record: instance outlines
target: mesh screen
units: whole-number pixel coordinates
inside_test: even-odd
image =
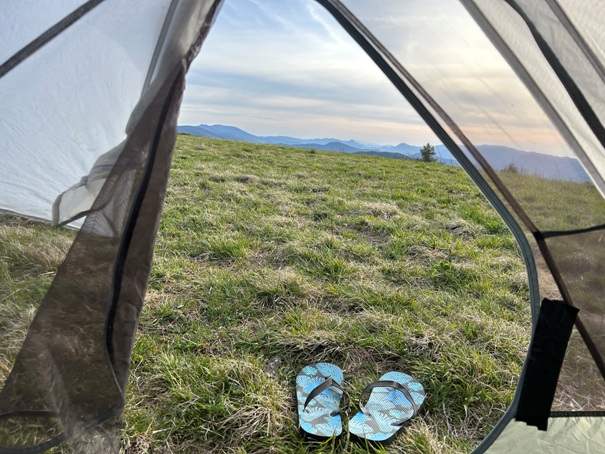
[[[559,378],[557,390],[552,408],[553,411],[596,411],[605,409],[605,384],[583,340],[577,330],[573,331]]]
[[[133,131],[124,150],[76,238],[49,291],[42,302],[0,396],[0,445],[12,449],[35,447],[43,449],[82,432],[115,415],[122,407],[133,337],[146,286],[156,230],[175,138],[176,119],[184,75],[182,70],[175,86],[174,77],[161,89]],[[88,437],[74,439],[80,444],[95,443],[92,439],[99,438],[116,447],[115,433],[109,435],[97,432]]]
[[[602,103],[599,99],[603,84],[602,58],[603,34],[589,16],[599,10],[598,2],[588,2],[577,10],[567,1],[561,8],[556,1],[465,1],[467,15],[458,2],[404,2],[388,1],[370,5],[360,0],[345,0],[344,4],[355,14],[394,58],[387,55],[388,64],[430,104],[465,146],[462,150],[490,178],[531,233],[537,236],[540,246],[536,256],[543,286],[551,294],[561,293],[565,299],[581,309],[578,326],[590,350],[571,348],[563,377],[572,377],[571,369],[585,370],[585,362],[601,364],[601,374],[605,371],[601,358],[605,348],[600,335],[603,287],[601,234],[594,230],[605,223],[605,204],[602,198],[605,163],[601,135]],[[557,236],[557,232],[571,233],[579,230],[576,234]],[[549,239],[541,241],[543,231]],[[583,26],[581,34],[575,27]]]
[[[155,238],[175,140],[176,124],[186,69],[202,44],[221,1],[197,1],[161,0],[143,5],[107,0],[61,32],[0,78],[0,89],[8,96],[0,109],[4,165],[0,167],[0,186],[11,189],[2,192],[0,208],[48,219],[53,197],[88,171],[94,159],[120,141],[121,147],[83,224],[40,305],[0,393],[0,452],[41,452],[62,442],[72,452],[119,452],[120,413],[123,406],[133,340],[146,289]],[[37,134],[23,134],[24,128]],[[8,43],[18,43],[12,36]]]
[[[0,105],[0,143],[2,147],[2,164],[0,168],[0,209],[21,213],[43,219],[50,219],[55,198],[89,172],[97,157],[122,142],[126,136],[125,127],[142,94],[147,73],[164,21],[164,10],[171,0],[160,0],[152,7],[144,7],[144,2],[118,2],[114,0],[105,0],[44,45],[0,79],[2,98]],[[37,16],[58,17],[66,12],[64,7],[49,4],[44,9],[31,6],[30,2],[11,2],[17,5],[13,16],[4,11],[2,15],[13,27],[0,28],[0,41],[12,50],[27,44],[30,16],[35,23]],[[10,34],[10,29],[17,27],[18,33]]]

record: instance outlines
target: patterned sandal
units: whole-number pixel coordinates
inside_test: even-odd
[[[315,438],[328,438],[340,436],[342,432],[342,423],[340,415],[340,403],[343,392],[342,386],[343,380],[343,374],[340,368],[332,364],[326,363],[319,363],[303,367],[296,379],[296,391],[297,395],[299,428],[303,434]]]
[[[425,393],[422,385],[410,376],[400,372],[389,372],[381,377],[379,381],[370,384],[362,392],[360,398],[360,410],[349,422],[349,432],[359,439],[384,444],[391,443],[404,424],[415,416],[425,399]],[[365,406],[361,403],[361,398],[371,389],[371,394]]]

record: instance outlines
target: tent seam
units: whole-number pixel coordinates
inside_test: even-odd
[[[86,4],[82,5],[53,26],[48,29],[5,61],[0,67],[0,79],[7,74],[49,42],[60,34],[105,0],[89,0]]]

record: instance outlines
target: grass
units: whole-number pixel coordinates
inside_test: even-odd
[[[37,307],[47,290],[75,235],[73,231],[65,230],[53,231],[47,226],[10,216],[2,216],[0,224],[0,333],[0,384],[3,384],[6,377],[25,337],[29,325],[33,319]]]
[[[368,452],[467,453],[487,434],[510,404],[529,338],[529,306],[525,271],[514,238],[461,169],[436,164],[225,141],[179,135],[145,306],[137,334],[124,419],[123,444],[125,452],[310,453],[364,453]],[[376,449],[358,445],[346,439],[321,443],[302,440],[297,432],[294,384],[297,372],[305,365],[322,361],[338,364],[345,373],[346,404],[345,421],[357,411],[360,390],[389,370],[408,372],[422,382],[428,395],[419,417],[403,430],[392,448]],[[12,219],[0,224],[0,302],[10,330],[23,332],[64,253],[74,233]],[[0,345],[0,384],[7,373],[16,348]]]
[[[603,224],[605,217],[605,200],[593,185],[585,183],[553,182],[540,177],[518,173],[503,172],[501,175],[522,206],[530,211],[535,224],[542,230],[562,231],[587,228]],[[561,237],[546,241],[576,305],[580,310],[580,318],[591,334],[592,340],[601,352],[605,351],[605,338],[599,334],[603,331],[601,299],[604,290],[602,277],[605,272],[600,248],[596,247],[601,241],[602,231],[597,230],[579,235]],[[579,333],[574,329],[559,378],[559,382],[552,409],[556,411],[579,411],[602,410],[605,406],[605,391],[601,375]],[[543,272],[540,283],[542,295],[554,299],[562,299],[553,281]],[[538,263],[543,269],[546,265]]]

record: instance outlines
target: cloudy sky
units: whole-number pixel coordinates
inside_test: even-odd
[[[231,124],[258,135],[289,135],[303,138],[332,137],[384,144],[440,142],[373,63],[321,6],[311,0],[226,0],[217,20],[190,72],[179,124]],[[459,3],[454,0],[383,0],[379,3],[348,0],[346,4],[439,101],[476,143],[495,143],[536,151],[547,149],[552,153],[564,146],[527,91]]]

